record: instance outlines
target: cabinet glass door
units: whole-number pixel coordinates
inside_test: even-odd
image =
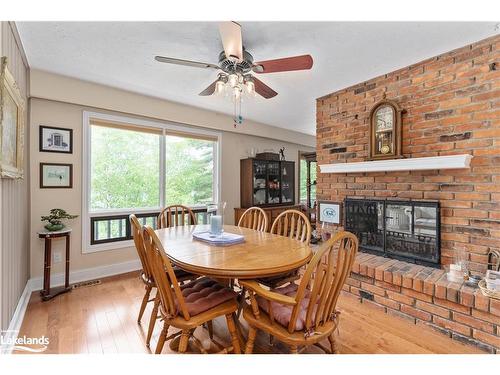
[[[280,181],[280,164],[278,161],[274,162],[270,160],[267,165],[267,185],[268,189],[267,204],[275,204],[280,203],[280,188],[281,190]]]
[[[281,203],[294,203],[294,164],[291,162],[281,162]]]
[[[264,161],[254,161],[253,172],[253,205],[262,205],[266,203],[266,199],[267,181],[267,163]]]

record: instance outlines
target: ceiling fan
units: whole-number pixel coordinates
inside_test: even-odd
[[[242,93],[251,94],[256,93],[267,99],[277,96],[277,92],[255,77],[252,73],[263,74],[269,73],[311,69],[314,61],[310,55],[304,55],[285,58],[254,62],[253,56],[244,48],[242,39],[241,26],[235,22],[221,22],[219,25],[219,30],[224,50],[219,55],[218,65],[214,64],[173,58],[160,56],[155,56],[155,60],[164,63],[166,63],[208,69],[219,71],[218,78],[204,90],[199,93],[200,96],[207,96],[229,90],[233,99],[240,102]]]

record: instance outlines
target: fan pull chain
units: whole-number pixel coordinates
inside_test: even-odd
[[[233,119],[234,123],[234,128],[235,128],[243,123],[243,119],[241,115],[241,94],[239,98],[234,100],[234,115]]]

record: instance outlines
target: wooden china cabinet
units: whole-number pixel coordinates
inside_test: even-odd
[[[240,192],[241,208],[235,208],[235,224],[238,223],[239,218],[246,209],[250,207],[255,206],[263,208],[266,212],[271,223],[281,212],[287,209],[299,209],[299,206],[295,205],[295,161],[266,160],[257,158],[240,159]]]

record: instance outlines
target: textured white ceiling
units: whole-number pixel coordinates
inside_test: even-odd
[[[264,123],[309,134],[315,134],[315,99],[329,93],[498,33],[497,24],[490,22],[416,22],[412,23],[366,22],[242,22],[244,46],[257,61],[310,53],[315,60],[312,71],[266,74],[258,77],[280,94],[276,98],[267,100],[260,98],[246,100],[242,106],[243,117]],[[233,109],[231,103],[223,98],[196,95],[217,77],[216,71],[162,64],[152,58],[157,55],[214,63],[218,63],[218,54],[222,50],[217,23],[209,22],[16,22],[31,67],[169,100],[230,114]]]

